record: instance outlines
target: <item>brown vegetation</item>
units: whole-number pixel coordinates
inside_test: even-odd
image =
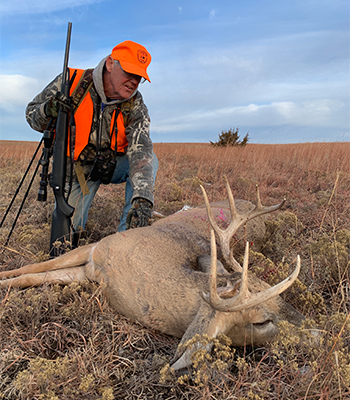
[[[283,297],[309,319],[303,329],[303,338],[287,324],[281,326],[281,332],[274,342],[262,348],[232,349],[225,336],[215,341],[213,353],[198,352],[188,375],[176,376],[166,367],[170,357],[175,352],[178,340],[144,328],[112,312],[105,300],[102,289],[90,283],[65,287],[47,286],[37,289],[0,291],[0,398],[11,399],[238,399],[349,399],[350,369],[349,269],[350,247],[350,143],[310,143],[290,145],[249,145],[239,148],[214,148],[208,144],[155,144],[160,164],[156,185],[156,210],[167,215],[179,210],[185,205],[195,206],[203,203],[199,185],[203,183],[211,202],[227,198],[222,176],[227,175],[235,197],[254,201],[255,184],[259,184],[261,197],[267,206],[287,197],[286,207],[267,221],[267,233],[260,252],[250,252],[250,270],[272,285],[284,276],[298,253],[302,258],[302,269],[299,280]],[[1,268],[12,269],[47,258],[50,230],[50,217],[53,207],[53,197],[50,192],[46,203],[36,202],[39,177],[37,177],[8,246],[0,250]],[[101,187],[95,198],[82,244],[96,241],[116,231],[123,203],[123,188],[110,185]],[[0,219],[11,199],[37,144],[31,143],[0,142]],[[12,212],[0,234],[0,244],[5,243],[13,219]],[[317,343],[306,338],[311,326],[320,332]],[[243,253],[238,245],[235,254],[238,258]]]

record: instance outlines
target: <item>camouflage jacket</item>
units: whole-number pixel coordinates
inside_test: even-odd
[[[153,145],[149,135],[150,119],[147,108],[139,91],[136,91],[133,95],[135,97],[132,109],[128,118],[128,122],[125,127],[125,131],[128,143],[126,151],[129,163],[129,174],[130,180],[133,190],[133,199],[140,197],[149,200],[153,205],[154,201],[153,189],[154,185],[152,159],[153,161]],[[94,70],[93,75],[93,84],[89,92],[93,101],[94,107],[94,112],[89,141],[95,149],[98,140],[103,150],[110,148],[110,125],[113,112],[121,101],[116,100],[110,101],[106,98],[104,93],[102,76],[105,60],[104,58]],[[50,83],[27,105],[26,112],[26,119],[30,126],[35,130],[42,132],[46,129],[49,119],[44,112],[45,102],[59,91],[60,91],[62,79],[62,74],[60,74]],[[83,170],[87,176],[92,165],[95,154],[88,145],[86,149],[80,154],[79,161],[83,161]],[[67,166],[70,162],[68,159]]]

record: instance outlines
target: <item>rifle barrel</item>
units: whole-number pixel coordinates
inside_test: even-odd
[[[68,21],[67,37],[66,41],[66,45],[65,52],[63,69],[62,86],[65,85],[66,85],[68,78],[67,74],[68,70],[68,64],[70,47],[71,33],[72,27],[72,23]]]

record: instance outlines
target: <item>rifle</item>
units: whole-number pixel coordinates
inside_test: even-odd
[[[50,185],[53,190],[55,198],[55,208],[52,215],[51,237],[50,244],[50,256],[57,256],[63,252],[62,247],[58,248],[52,245],[58,240],[63,244],[65,241],[70,239],[71,229],[71,217],[75,209],[69,205],[65,196],[66,171],[67,157],[68,134],[69,116],[69,112],[66,107],[59,107],[56,125],[56,135],[53,148],[53,166],[50,181]],[[70,40],[72,23],[68,22],[68,27],[65,53],[63,70],[61,91],[66,98],[69,98],[71,81],[69,79],[68,61],[69,55]]]
[[[64,252],[64,246],[57,247],[53,244],[59,240],[62,244],[67,240],[71,239],[71,217],[75,209],[69,205],[67,201],[69,194],[65,197],[64,193],[65,191],[66,171],[69,117],[71,118],[70,122],[71,132],[75,130],[74,119],[70,99],[67,104],[60,104],[57,119],[54,125],[55,119],[51,118],[44,132],[41,140],[7,209],[0,223],[1,228],[12,206],[42,144],[44,141],[44,146],[42,155],[36,167],[13,224],[5,244],[7,246],[15,226],[39,167],[42,166],[41,180],[37,200],[42,201],[47,201],[47,190],[48,180],[50,176],[50,185],[53,189],[55,200],[55,209],[52,216],[52,221],[50,247],[50,255],[56,257]],[[75,77],[76,71],[69,81],[68,61],[72,23],[69,22],[67,36],[61,90],[65,99],[69,99],[69,94],[71,85]],[[52,174],[48,173],[51,155],[54,155]],[[73,159],[73,144],[74,140],[70,140],[70,151],[71,159]],[[71,180],[73,167],[71,163]],[[54,146],[51,145],[55,139]]]

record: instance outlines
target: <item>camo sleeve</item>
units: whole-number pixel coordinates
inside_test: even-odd
[[[45,103],[48,99],[57,93],[61,87],[62,81],[62,74],[60,74],[50,83],[44,88],[42,92],[37,95],[32,101],[28,103],[26,110],[26,119],[31,128],[37,131],[42,132],[45,130],[50,119],[46,116],[44,111]]]
[[[130,180],[133,190],[133,199],[140,197],[149,200],[153,205],[154,201],[154,187],[153,158],[153,145],[150,136],[150,119],[147,108],[143,101],[142,95],[138,92],[133,108],[130,115],[130,121],[126,129],[126,134],[128,142],[127,154],[128,156],[130,172]]]

